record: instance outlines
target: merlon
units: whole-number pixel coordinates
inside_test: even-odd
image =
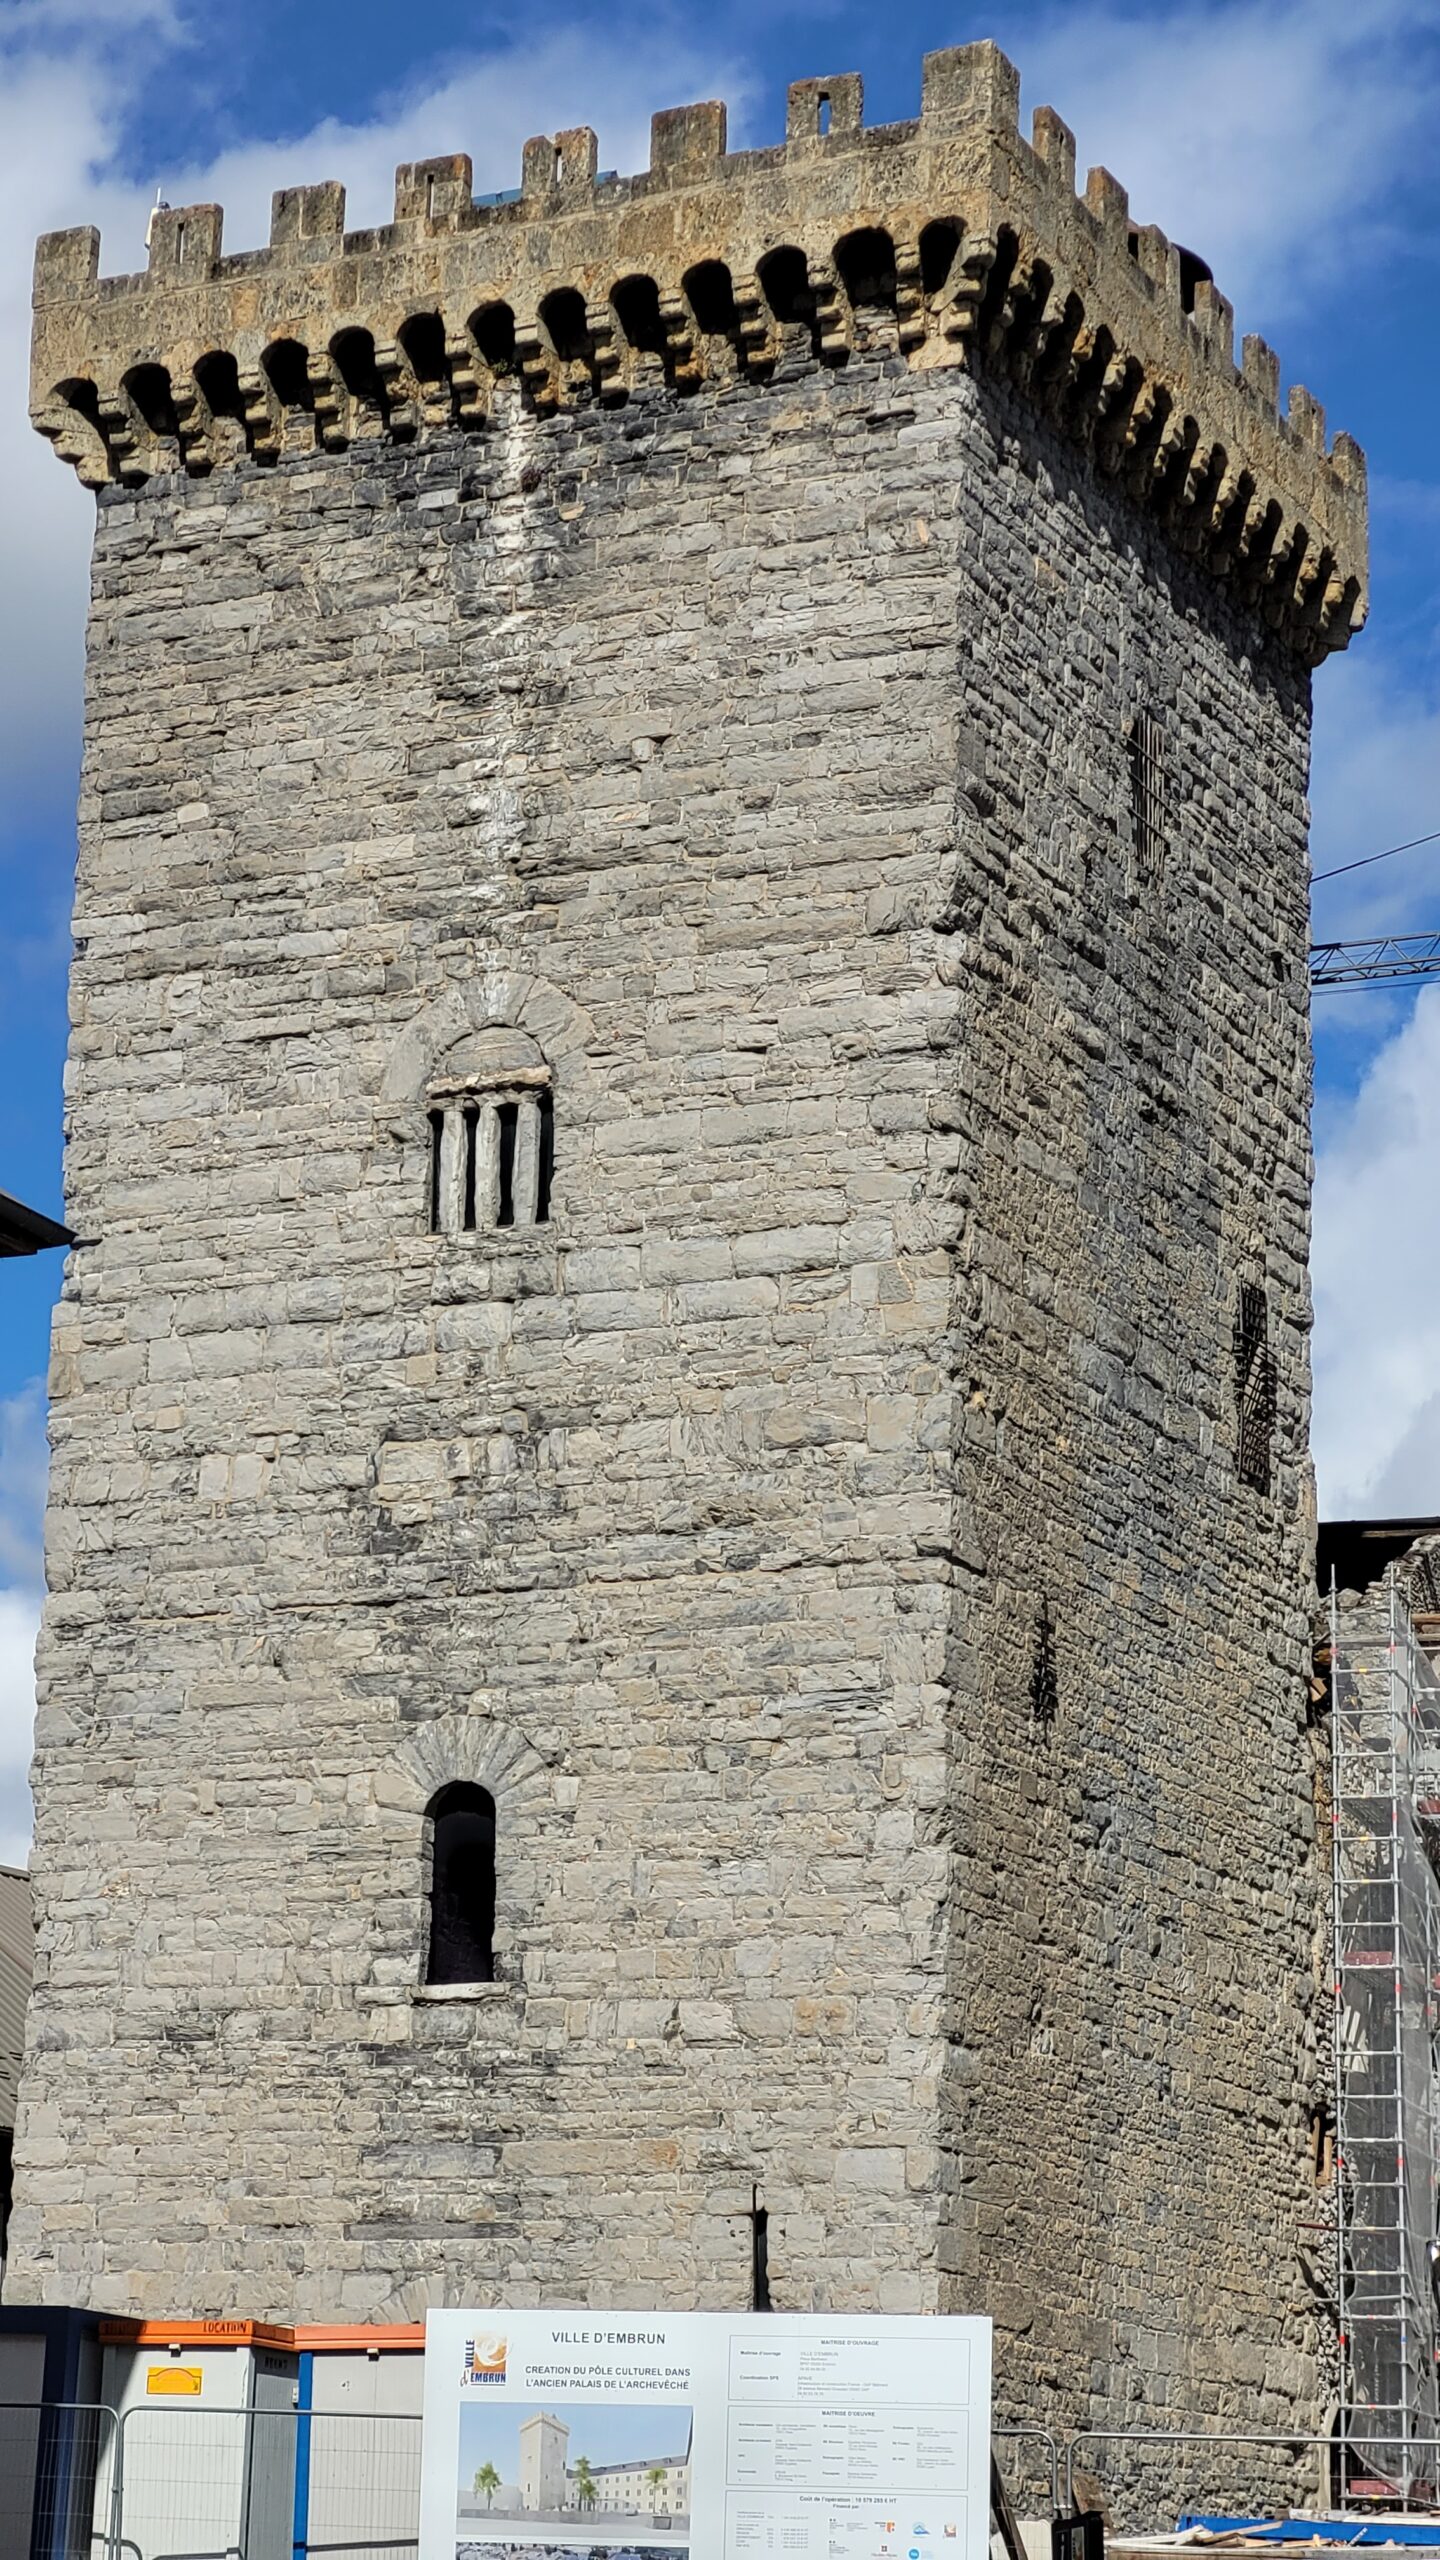
[[[995,45],[983,41],[926,56],[919,120],[865,129],[859,76],[804,80],[790,87],[784,145],[727,155],[724,105],[705,102],[656,115],[647,173],[598,176],[596,136],[586,127],[527,142],[516,196],[477,203],[463,153],[400,167],[391,224],[346,233],[344,188],[333,182],[276,193],[268,249],[222,256],[220,207],[158,211],[145,274],[102,279],[93,227],[46,235],[37,247],[31,416],[88,484],[127,483],[452,426],[482,431],[507,387],[539,414],[588,399],[619,404],[650,382],[684,395],[771,377],[784,358],[837,366],[887,332],[910,366],[998,366],[1167,527],[1177,545],[1260,601],[1267,618],[1309,662],[1346,643],[1366,613],[1366,504],[1362,451],[1343,434],[1327,450],[1323,409],[1298,386],[1280,416],[1278,358],[1256,337],[1234,364],[1231,309],[1201,259],[1130,219],[1126,193],[1103,168],[1075,195],[1073,136],[1049,107],[1036,112],[1028,145],[1018,130],[1019,74]]]

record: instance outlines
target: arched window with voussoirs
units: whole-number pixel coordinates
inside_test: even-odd
[[[464,1035],[433,1065],[427,1095],[429,1133],[427,1219],[431,1233],[449,1238],[535,1229],[549,1223],[555,1162],[555,1122],[551,1068],[534,1038],[517,1028],[495,1026]]]

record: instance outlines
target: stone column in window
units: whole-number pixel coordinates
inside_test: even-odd
[[[465,1189],[465,1136],[463,1114],[458,1104],[452,1101],[444,1104],[440,1151],[439,1180],[439,1229],[447,1236],[456,1236],[462,1231]]]
[[[490,1231],[497,1225],[499,1205],[499,1126],[496,1105],[492,1096],[481,1096],[475,1134],[475,1173],[474,1212],[476,1230]]]
[[[517,1227],[533,1227],[537,1221],[540,1155],[540,1128],[538,1095],[528,1091],[519,1097],[514,1179],[514,1222]]]

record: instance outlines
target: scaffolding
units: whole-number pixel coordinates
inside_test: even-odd
[[[1331,1599],[1336,2275],[1340,2312],[1341,2495],[1429,2505],[1437,2501],[1436,2437],[1440,2435],[1436,2325],[1437,2189],[1437,2068],[1440,2046],[1440,1677],[1419,1643],[1400,1573],[1392,1567],[1382,1588],[1342,1614]]]

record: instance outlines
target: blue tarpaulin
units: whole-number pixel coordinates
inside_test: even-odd
[[[1243,2516],[1191,2513],[1182,2514],[1177,2529],[1182,2532],[1197,2528],[1217,2534],[1241,2534],[1250,2539],[1286,2543],[1314,2543],[1371,2548],[1387,2545],[1440,2549],[1440,2518],[1433,2522],[1412,2522],[1354,2515],[1319,2518],[1254,2519]]]

